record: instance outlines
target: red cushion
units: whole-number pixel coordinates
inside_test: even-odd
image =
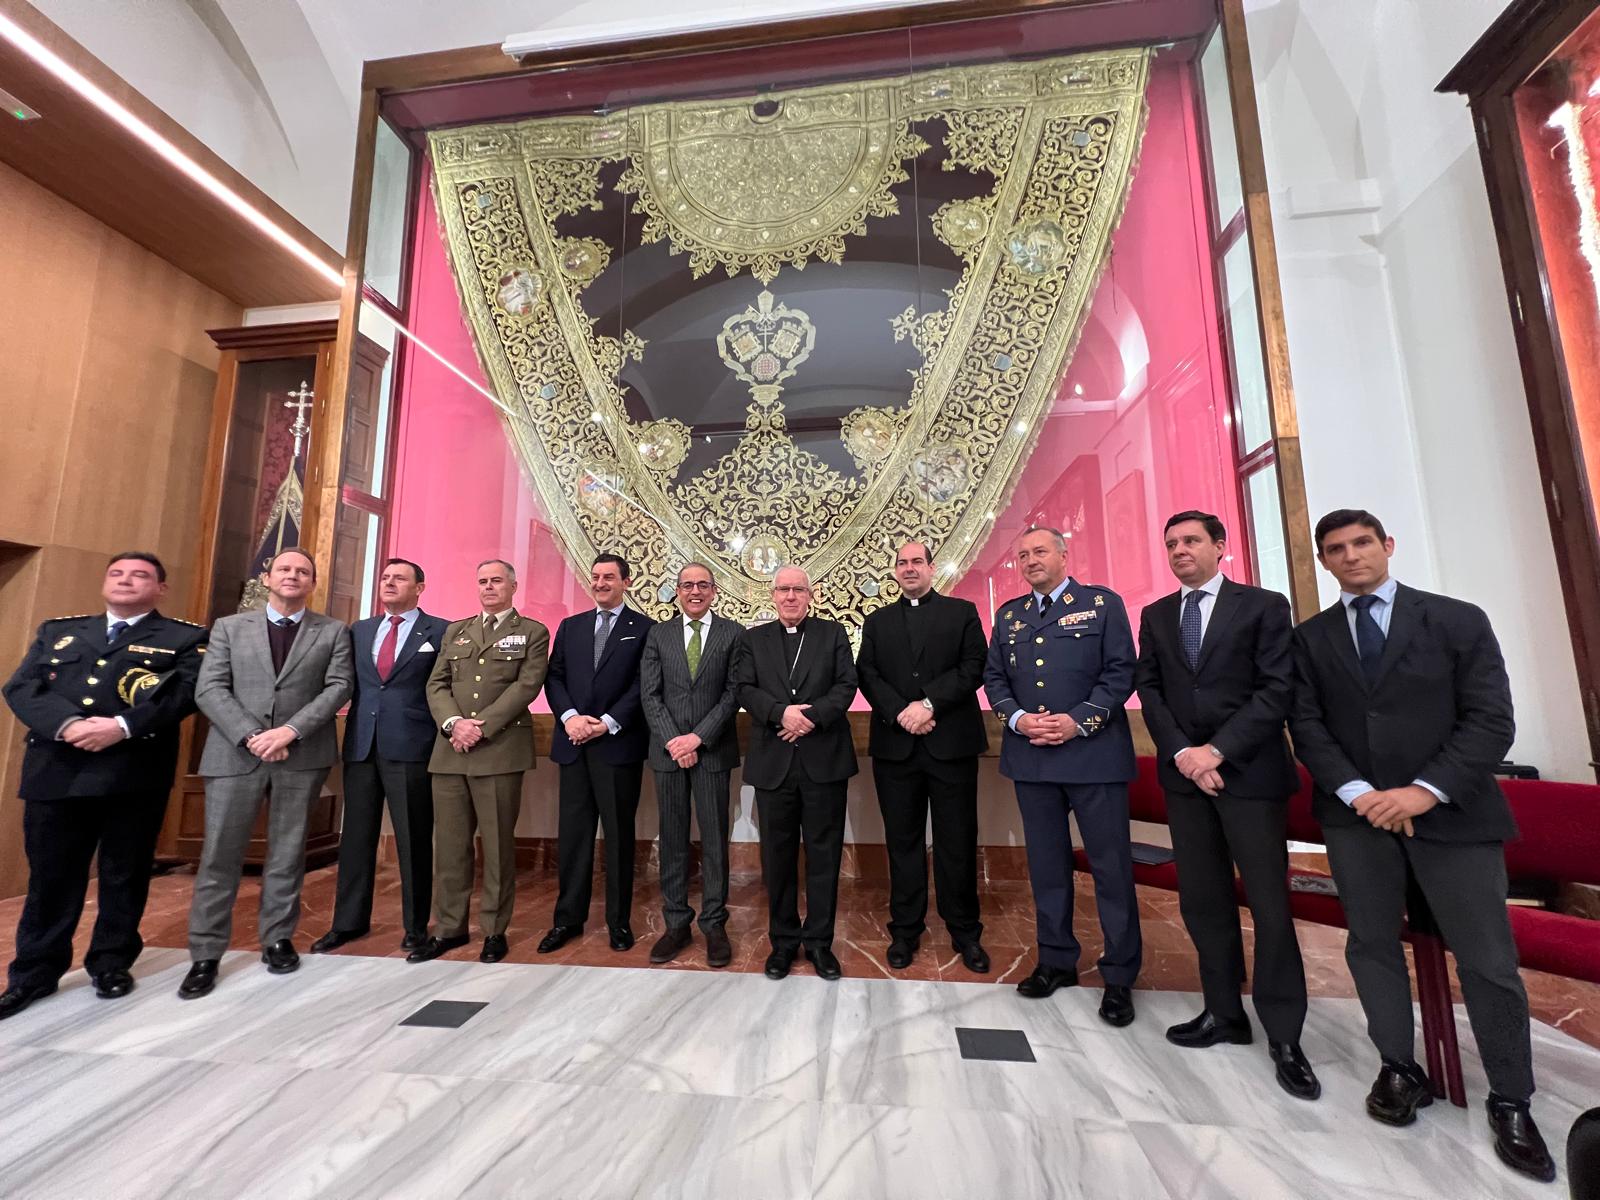
[[[1550,911],[1512,906],[1508,912],[1522,967],[1600,984],[1600,922]]]
[[[1505,780],[1501,784],[1521,833],[1519,839],[1506,845],[1507,870],[1513,879],[1540,879],[1600,885],[1600,786],[1595,785],[1531,780]]]

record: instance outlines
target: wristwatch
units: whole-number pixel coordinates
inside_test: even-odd
[[[920,702],[923,707],[932,713],[934,706],[930,699],[923,697]]]
[[[1206,749],[1215,756],[1219,764],[1225,760],[1224,754],[1213,744],[1208,743]]]

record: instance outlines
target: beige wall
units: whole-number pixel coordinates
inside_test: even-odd
[[[158,552],[170,569],[167,611],[185,617],[199,535],[199,505],[218,355],[204,329],[240,323],[239,307],[0,163],[0,212],[6,213],[7,234],[0,242],[0,617],[0,676],[13,671],[39,620],[96,610],[105,557],[116,550],[137,547]],[[19,894],[26,880],[16,788],[21,756],[21,729],[7,710],[0,710],[0,897]]]

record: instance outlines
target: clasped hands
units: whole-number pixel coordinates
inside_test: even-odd
[[[1438,796],[1424,787],[1414,784],[1394,789],[1369,791],[1355,798],[1351,807],[1375,827],[1391,832],[1402,833],[1409,838],[1414,836],[1413,819],[1439,804]]]
[[[936,724],[933,711],[918,700],[906,705],[896,717],[898,725],[907,732],[918,736],[927,734],[934,729]]]
[[[63,740],[78,749],[90,752],[99,752],[123,740],[125,735],[120,724],[112,717],[87,717],[74,720],[59,734]]]
[[[580,714],[575,714],[564,721],[565,732],[574,745],[581,745],[598,737],[607,736],[610,731],[605,722],[599,718]]]
[[[245,749],[266,763],[277,763],[287,760],[290,745],[299,737],[294,730],[286,726],[268,729],[253,735],[246,741]]]
[[[816,724],[804,714],[807,707],[797,704],[784,707],[778,738],[792,744],[814,730]]]
[[[459,753],[466,753],[483,740],[482,720],[464,717],[459,717],[452,723],[448,736],[452,748]]]
[[[1208,747],[1187,747],[1175,756],[1174,763],[1182,774],[1209,796],[1217,796],[1225,785],[1218,769],[1221,761]]]
[[[686,770],[696,765],[698,758],[698,750],[703,742],[698,735],[691,732],[674,737],[665,743],[665,748],[678,767]]]
[[[1015,731],[1029,738],[1030,744],[1037,746],[1059,745],[1079,735],[1079,724],[1068,714],[1028,713],[1018,718]]]

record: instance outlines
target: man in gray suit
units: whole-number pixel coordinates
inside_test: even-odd
[[[229,944],[234,904],[251,835],[263,797],[270,792],[266,858],[262,876],[259,924],[262,959],[272,973],[285,974],[298,969],[299,959],[291,940],[299,916],[308,812],[338,754],[333,718],[353,692],[354,674],[350,635],[343,623],[305,607],[316,582],[316,564],[307,551],[295,547],[277,553],[264,576],[269,595],[265,610],[226,616],[216,622],[196,686],[196,702],[211,724],[200,766],[206,785],[204,842],[191,904],[189,938],[192,966],[179,988],[181,999],[199,998],[214,989],[219,959]]]
[[[691,796],[702,839],[702,909],[699,923],[706,940],[708,966],[723,967],[731,961],[732,949],[724,927],[727,919],[730,772],[740,762],[734,717],[739,706],[733,668],[742,644],[742,627],[709,611],[718,592],[709,567],[694,561],[679,570],[676,587],[681,619],[654,625],[647,636],[640,667],[642,708],[650,731],[648,762],[655,774],[660,821],[660,872],[666,930],[650,952],[651,963],[667,963],[691,943],[694,912],[688,902]]]

